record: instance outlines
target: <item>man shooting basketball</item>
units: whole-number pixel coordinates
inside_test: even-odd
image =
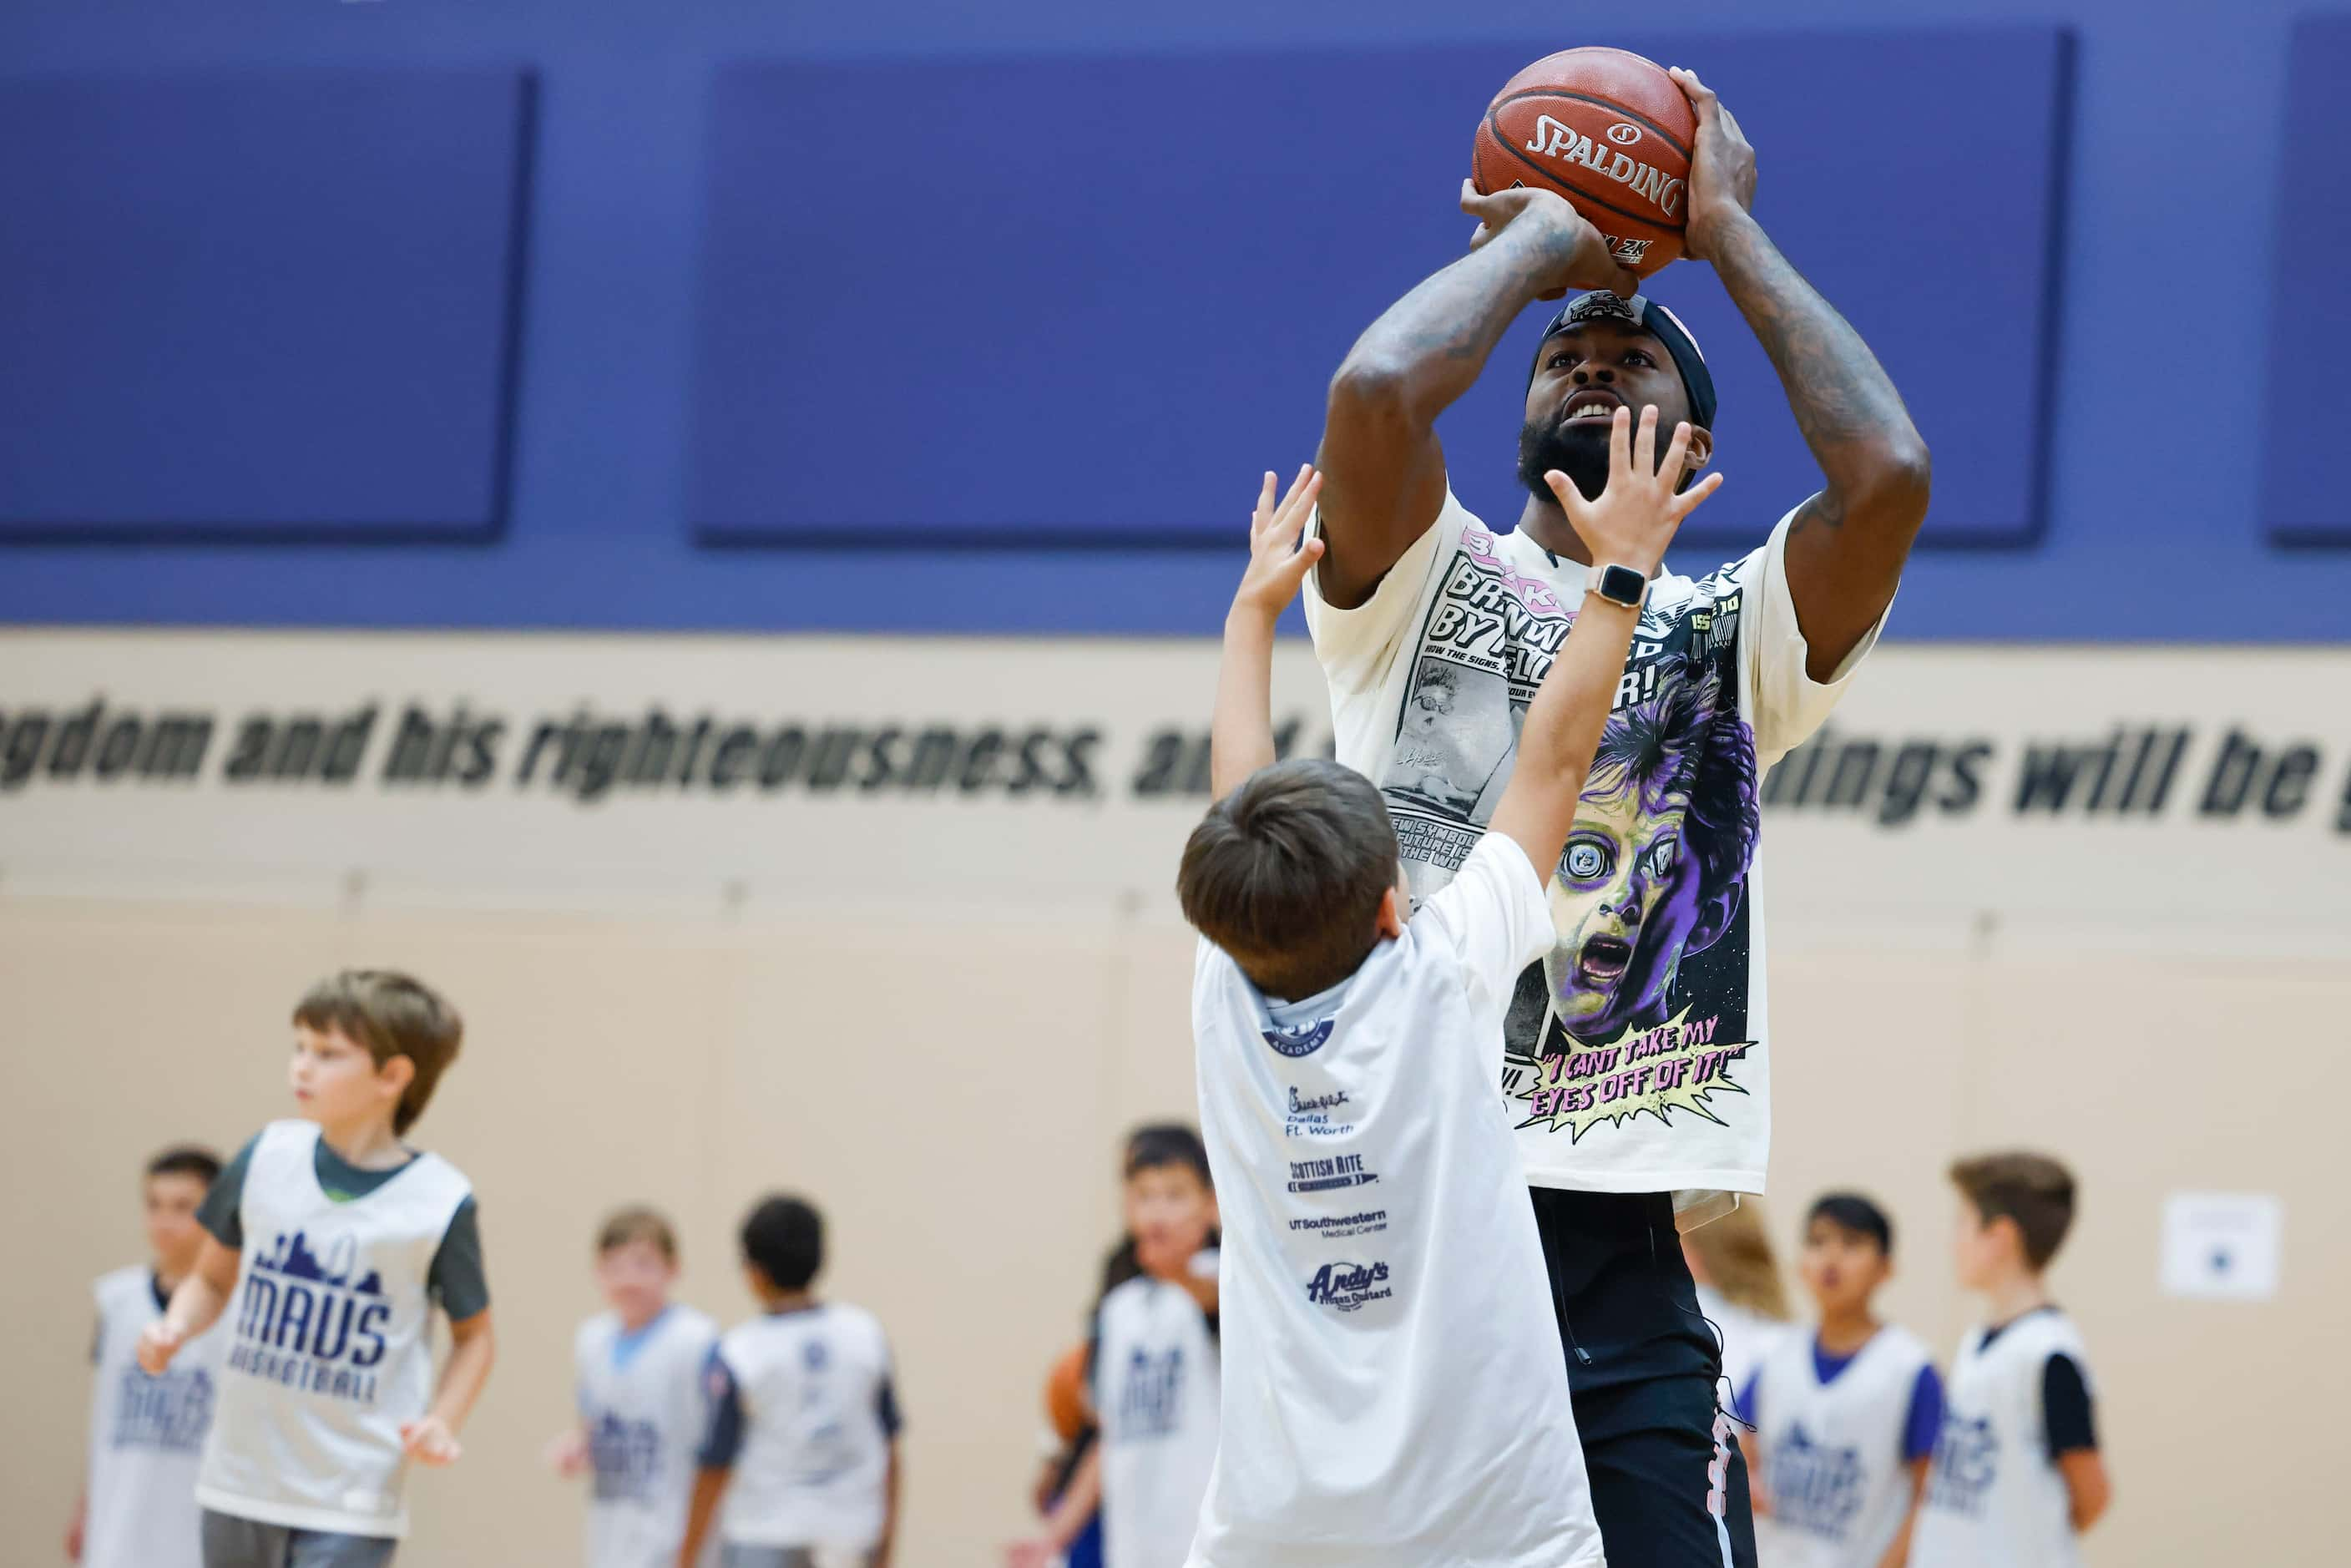
[[[1555,947],[1522,976],[1506,1031],[1503,1078],[1544,1243],[1594,1504],[1612,1568],[1717,1568],[1755,1562],[1743,1462],[1717,1400],[1718,1344],[1698,1312],[1676,1235],[1761,1189],[1770,1130],[1758,835],[1760,777],[1822,723],[1873,642],[1928,506],[1929,457],[1896,391],[1861,338],[1784,258],[1751,215],[1755,160],[1736,122],[1693,73],[1675,72],[1698,120],[1687,195],[1687,255],[1711,265],[1771,358],[1824,481],[1754,552],[1698,580],[1593,564],[1541,476],[1562,469],[1588,498],[1604,487],[1614,409],[1656,404],[1662,425],[1691,422],[1690,476],[1711,459],[1715,389],[1698,345],[1669,309],[1637,295],[1600,235],[1558,194],[1517,188],[1462,200],[1480,224],[1469,253],[1412,290],[1364,332],[1332,379],[1321,457],[1323,557],[1308,588],[1309,623],[1332,686],[1339,757],[1382,786],[1417,901],[1448,882],[1478,840],[1514,753],[1515,726],[1587,591],[1642,606],[1640,626],[1551,890]],[[1495,534],[1454,499],[1434,421],[1475,382],[1504,332],[1528,304],[1578,290],[1544,332],[1527,389],[1518,469],[1530,496],[1512,534]]]

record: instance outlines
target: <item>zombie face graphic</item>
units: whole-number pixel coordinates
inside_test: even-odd
[[[1558,943],[1543,966],[1552,1007],[1571,1036],[1604,1042],[1629,1028],[1661,1024],[1670,1016],[1669,993],[1684,955],[1705,950],[1729,929],[1739,908],[1759,826],[1752,740],[1717,676],[1673,685],[1656,698],[1613,716],[1607,726],[1549,894]]]

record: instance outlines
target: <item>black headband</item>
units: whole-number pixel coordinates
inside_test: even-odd
[[[1686,326],[1667,308],[1639,294],[1628,300],[1608,290],[1596,290],[1570,300],[1545,328],[1529,373],[1530,382],[1541,361],[1541,345],[1569,328],[1594,319],[1613,320],[1646,332],[1662,342],[1678,370],[1688,397],[1690,422],[1698,428],[1710,430],[1717,412],[1717,394],[1705,358]]]

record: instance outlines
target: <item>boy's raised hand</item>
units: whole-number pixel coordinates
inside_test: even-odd
[[[164,1317],[152,1321],[141,1332],[135,1352],[137,1363],[150,1375],[160,1376],[166,1371],[183,1343],[183,1337]]]
[[[1685,492],[1676,493],[1685,470],[1692,427],[1686,422],[1677,423],[1661,465],[1657,462],[1656,442],[1658,410],[1653,403],[1641,410],[1636,434],[1631,409],[1620,407],[1612,417],[1609,478],[1601,497],[1587,502],[1567,476],[1554,469],[1543,476],[1573,528],[1599,565],[1620,564],[1653,576],[1680,523],[1719,486],[1721,475],[1708,474]]]
[[[1276,500],[1277,475],[1266,472],[1251,523],[1250,559],[1235,595],[1233,610],[1275,619],[1297,595],[1306,572],[1322,558],[1324,541],[1318,538],[1299,541],[1306,521],[1312,512],[1322,477],[1310,464],[1302,466],[1278,504]]]

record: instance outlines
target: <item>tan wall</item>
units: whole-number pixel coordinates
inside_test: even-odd
[[[746,1200],[771,1186],[812,1193],[833,1218],[832,1291],[876,1309],[897,1342],[909,1421],[909,1568],[984,1563],[1020,1522],[1044,1366],[1078,1332],[1088,1281],[1113,1227],[1113,1151],[1133,1119],[1188,1111],[1187,937],[1163,911],[1078,907],[1056,915],[926,906],[758,925],[48,901],[0,898],[0,1118],[16,1264],[0,1274],[16,1418],[0,1427],[0,1506],[18,1534],[6,1563],[47,1562],[74,1493],[86,1384],[86,1280],[138,1254],[134,1171],[152,1148],[190,1135],[230,1145],[282,1111],[283,1014],[308,979],[347,961],[409,965],[446,988],[470,1018],[468,1051],[420,1132],[478,1184],[504,1349],[459,1469],[417,1479],[413,1564],[554,1564],[574,1560],[579,1498],[537,1468],[540,1445],[567,1417],[570,1328],[591,1307],[586,1243],[599,1212],[625,1198],[659,1202],[684,1221],[690,1300],[726,1318],[744,1312],[728,1233]],[[1782,920],[1771,931],[1778,1089],[1774,1228],[1823,1185],[1862,1185],[1885,1196],[1906,1230],[1892,1312],[1940,1345],[1966,1321],[1944,1264],[1949,1205],[1938,1173],[1957,1148],[2021,1141],[2063,1152],[2085,1177],[2087,1208],[2054,1282],[2089,1336],[2119,1502],[2090,1553],[2105,1566],[2331,1562],[2332,1430],[2350,1392],[2336,1348],[2351,1249],[2336,1176],[2351,988],[2340,932],[2297,956],[2262,956],[2254,900],[2227,913],[2230,930],[1852,927]],[[2163,1194],[2184,1186],[2287,1194],[2285,1290],[2274,1304],[2220,1307],[2157,1293],[2157,1221]]]

